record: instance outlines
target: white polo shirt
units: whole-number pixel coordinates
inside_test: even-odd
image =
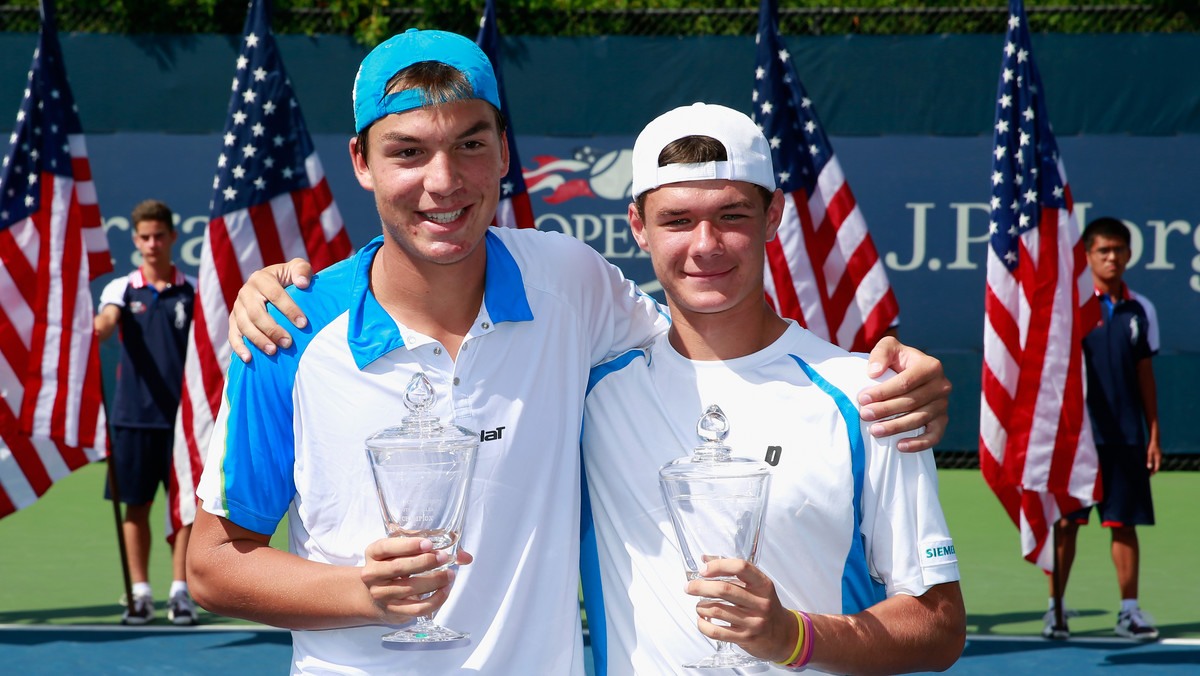
[[[362,566],[366,545],[386,535],[362,440],[377,430],[398,423],[406,413],[401,396],[413,372],[424,371],[437,391],[436,415],[482,434],[461,546],[476,557],[459,575],[437,619],[443,625],[472,634],[469,640],[421,648],[381,642],[384,626],[293,633],[293,673],[418,674],[584,674],[578,604],[579,440],[583,398],[590,366],[648,340],[668,325],[657,306],[585,244],[561,234],[496,228],[488,231],[485,301],[454,362],[437,341],[395,323],[369,291],[370,264],[383,239],[376,239],[350,259],[317,274],[308,290],[289,291],[310,320],[306,329],[292,331],[294,345],[270,357],[257,351],[250,365],[234,358],[199,493],[206,509],[256,533],[272,533],[285,513],[289,516],[289,550],[306,559],[342,565]]]
[[[921,595],[933,585],[960,579],[953,547],[938,500],[936,471],[931,451],[901,454],[895,447],[898,436],[881,441],[870,436],[854,402],[858,391],[876,383],[866,376],[866,358],[846,352],[793,323],[776,342],[755,354],[723,362],[686,360],[661,335],[648,350],[633,350],[593,370],[585,406],[583,445],[585,478],[583,566],[584,589],[597,675],[682,673],[681,664],[710,654],[714,648],[696,627],[698,598],[686,595],[683,560],[658,487],[658,468],[701,444],[695,426],[708,405],[718,404],[730,420],[727,440],[733,454],[774,463],[757,564],[772,578],[784,606],[821,614],[852,614],[894,594]]]

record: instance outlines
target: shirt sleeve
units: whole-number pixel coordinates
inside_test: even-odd
[[[591,345],[591,365],[599,364],[631,349],[646,346],[656,337],[668,329],[670,324],[667,309],[643,292],[616,267],[587,245],[580,244],[577,265],[586,277],[584,281],[584,307],[580,307],[582,320],[591,324],[585,328],[586,334],[596,338]]]
[[[935,585],[960,579],[955,550],[938,497],[938,484],[933,452],[902,453],[895,447],[902,435],[878,441],[870,436],[865,423],[862,432],[868,448],[867,477],[864,483],[862,532],[871,575],[883,582],[888,597],[900,593],[918,597]]]
[[[106,305],[114,305],[121,308],[125,306],[124,294],[128,284],[128,277],[121,277],[112,280],[105,285],[100,295],[98,306],[99,310],[103,310]]]
[[[206,511],[229,520],[239,526],[261,534],[272,534],[286,513],[296,492],[293,471],[295,462],[292,388],[299,356],[294,347],[269,356],[252,347],[253,359],[248,365],[236,357],[232,358],[220,411],[216,419],[200,484],[197,493]]]

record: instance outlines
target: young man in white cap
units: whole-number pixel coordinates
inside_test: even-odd
[[[868,385],[865,356],[850,354],[776,314],[763,299],[764,246],[779,226],[786,197],[776,187],[768,142],[748,116],[724,107],[699,103],[667,112],[645,127],[633,149],[633,198],[628,215],[636,242],[649,254],[670,306],[672,328],[646,348],[634,350],[593,369],[586,401],[582,445],[587,486],[585,510],[595,537],[583,546],[584,587],[594,654],[610,674],[661,674],[681,671],[680,665],[713,652],[705,638],[736,643],[752,655],[787,667],[806,667],[837,673],[893,673],[947,669],[960,655],[965,639],[965,615],[954,548],[939,505],[933,453],[900,453],[896,437],[873,439],[853,404],[853,395]],[[683,560],[658,488],[658,467],[698,447],[697,422],[708,406],[717,404],[727,416],[732,453],[773,465],[757,566],[735,559],[713,559],[701,573],[707,578],[737,576],[738,584],[712,579],[685,580]]]
[[[199,494],[204,503],[193,530],[190,569],[196,601],[218,612],[293,628],[294,672],[584,674],[578,609],[579,435],[588,368],[666,330],[660,309],[585,244],[554,233],[489,229],[508,160],[492,71],[483,53],[466,38],[436,31],[409,31],[383,43],[364,59],[355,86],[356,137],[349,147],[359,183],[374,193],[385,235],[279,300],[285,312],[301,311],[308,319],[288,346],[232,366]],[[447,588],[457,571],[420,575],[442,563],[427,540],[386,537],[361,440],[402,417],[401,392],[418,369],[429,376],[438,395],[435,414],[483,433],[462,544],[479,562],[460,571],[453,592]],[[916,376],[905,386],[874,390],[880,417],[903,409],[917,412],[883,426],[938,426],[926,441],[934,444],[944,428],[946,384],[935,361],[893,346],[881,361],[909,359]],[[472,634],[470,639],[419,650],[386,648],[379,639],[385,628],[440,609],[438,623]],[[268,538],[287,512],[291,554],[270,549]]]

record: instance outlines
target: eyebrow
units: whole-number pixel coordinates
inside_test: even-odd
[[[716,211],[726,211],[738,209],[752,209],[754,206],[749,199],[738,199],[717,207]],[[660,216],[676,216],[685,215],[691,213],[693,209],[687,208],[671,209],[667,208],[663,208],[654,212]]]
[[[418,137],[398,131],[389,131],[383,133],[379,142],[418,143],[423,140]],[[481,120],[459,134],[455,140],[462,140],[480,133],[494,128],[494,124],[491,121]]]

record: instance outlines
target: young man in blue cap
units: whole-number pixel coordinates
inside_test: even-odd
[[[199,494],[203,502],[193,530],[189,567],[196,601],[218,612],[293,628],[294,672],[349,671],[356,673],[584,673],[578,609],[579,440],[583,396],[590,366],[648,340],[667,327],[659,308],[586,245],[560,234],[490,228],[508,160],[494,77],[485,55],[466,38],[437,31],[409,31],[382,43],[364,60],[355,84],[356,137],[349,146],[359,184],[374,193],[384,235],[314,278],[305,290],[291,289],[286,312],[302,311],[307,321],[287,347],[232,366]],[[434,413],[482,433],[462,545],[479,564],[422,576],[445,561],[425,539],[385,538],[362,439],[401,418],[403,387],[417,370],[428,375],[438,395]],[[910,392],[900,385],[875,391],[877,396],[906,395],[877,407],[881,414],[915,409],[919,412],[883,425],[889,429],[935,425],[931,444],[944,428],[945,384],[935,360],[916,358]],[[396,625],[439,609],[438,622],[472,634],[470,640],[400,653],[381,644],[382,625]],[[268,539],[285,512],[289,516],[290,554],[269,548]],[[889,357],[913,360],[914,354],[891,350]]]

